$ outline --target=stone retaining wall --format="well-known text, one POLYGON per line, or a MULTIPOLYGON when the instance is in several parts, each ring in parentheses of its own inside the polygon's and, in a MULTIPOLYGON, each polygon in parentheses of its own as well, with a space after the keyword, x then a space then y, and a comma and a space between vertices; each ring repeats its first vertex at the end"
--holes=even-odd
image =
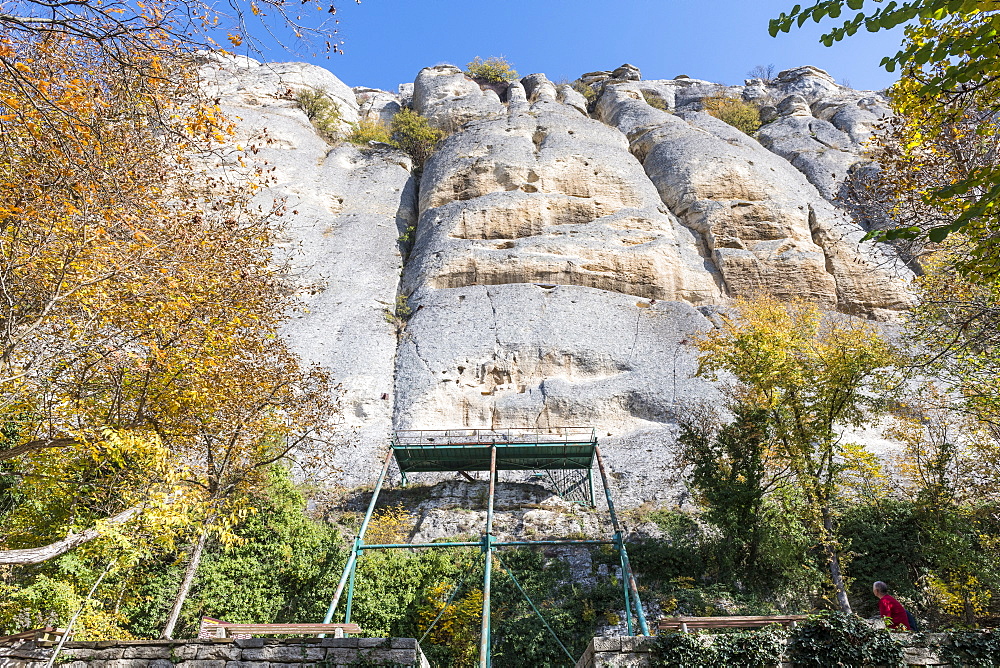
MULTIPOLYGON (((143 640, 137 641, 67 642, 55 662, 59 668, 340 668, 368 666, 388 666, 414 668, 431 668, 414 638, 313 638, 273 639, 254 638, 246 639, 143 640)), ((44 668, 54 649, 36 647, 34 643, 27 642, 14 647, 0 647, 0 668, 44 668)))
MULTIPOLYGON (((655 650, 657 638, 653 637, 641 637, 613 636, 613 637, 595 637, 577 664, 575 668, 642 668, 650 666, 651 653, 655 650)), ((904 659, 908 667, 916 666, 923 667, 952 668, 952 664, 944 662, 933 647, 904 647, 904 659)), ((944 634, 924 634, 924 640, 931 645, 939 645, 946 640, 944 634)), ((907 634, 893 634, 896 639, 905 643, 907 639, 907 634)), ((780 668, 791 668, 791 663, 783 662, 780 668)))

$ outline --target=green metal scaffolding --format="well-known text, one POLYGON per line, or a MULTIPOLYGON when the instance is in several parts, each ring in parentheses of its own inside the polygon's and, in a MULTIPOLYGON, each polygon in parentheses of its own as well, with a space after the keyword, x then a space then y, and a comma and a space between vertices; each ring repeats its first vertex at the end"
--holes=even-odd
MULTIPOLYGON (((491 633, 490 598, 494 553, 499 547, 563 545, 580 546, 612 544, 619 555, 628 635, 633 635, 633 613, 641 635, 649 636, 649 630, 614 505, 595 429, 566 427, 542 430, 526 429, 487 430, 483 429, 428 430, 405 430, 396 432, 375 486, 372 497, 323 623, 330 624, 346 587, 344 623, 350 622, 357 562, 364 550, 387 549, 415 549, 453 547, 479 547, 484 557, 483 600, 479 664, 480 668, 491 668, 491 633), (393 459, 397 462, 404 485, 409 474, 425 472, 454 472, 489 471, 489 486, 485 532, 479 541, 387 544, 364 544, 364 537, 393 459), (539 476, 547 479, 560 495, 596 506, 593 471, 595 462, 599 471, 613 530, 611 540, 572 540, 498 541, 493 534, 494 502, 498 472, 502 470, 540 471, 539 476)), ((562 645, 543 617, 542 621, 562 645)), ((528 602, 538 612, 529 597, 528 602)))

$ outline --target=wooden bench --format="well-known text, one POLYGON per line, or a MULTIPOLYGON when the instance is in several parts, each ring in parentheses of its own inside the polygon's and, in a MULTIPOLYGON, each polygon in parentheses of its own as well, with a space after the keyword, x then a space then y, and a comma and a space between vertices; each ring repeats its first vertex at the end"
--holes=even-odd
POLYGON ((198 638, 228 638, 245 639, 257 635, 319 635, 332 634, 337 638, 342 638, 346 634, 356 634, 361 632, 359 625, 354 623, 344 624, 247 624, 229 623, 211 618, 202 617, 198 638))
POLYGON ((19 641, 34 641, 44 647, 51 646, 58 642, 65 633, 65 629, 60 629, 53 627, 43 627, 45 628, 36 629, 5 636, 0 636, 0 646, 11 645, 19 641))
POLYGON ((774 624, 795 627, 797 623, 806 619, 808 615, 776 615, 772 616, 728 616, 706 617, 675 617, 658 620, 658 630, 679 630, 685 633, 693 629, 730 628, 757 628, 774 624))

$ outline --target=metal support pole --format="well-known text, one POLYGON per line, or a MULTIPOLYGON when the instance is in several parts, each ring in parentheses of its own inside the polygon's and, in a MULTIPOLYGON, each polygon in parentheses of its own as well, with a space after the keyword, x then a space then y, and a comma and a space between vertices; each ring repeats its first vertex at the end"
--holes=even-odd
POLYGON ((394 453, 390 447, 382 470, 377 480, 369 506, 355 542, 355 547, 349 557, 336 590, 325 617, 323 623, 331 623, 336 608, 349 578, 353 574, 356 561, 360 551, 360 547, 363 543, 363 539, 372 515, 382 486, 388 471, 394 453))
MULTIPOLYGON (((347 591, 347 597, 346 601, 344 623, 350 623, 351 617, 355 579, 357 564, 357 557, 351 569, 351 570, 348 582, 347 591)), ((354 547, 354 551, 357 552, 360 558, 360 547, 361 541, 356 539, 354 547)))
MULTIPOLYGON (((481 539, 477 541, 421 543, 363 544, 363 551, 383 549, 411 549, 457 547, 482 547, 483 542, 481 539)), ((492 548, 546 545, 567 545, 571 546, 598 545, 615 545, 614 540, 589 540, 568 539, 564 540, 516 541, 492 541, 492 548)))
POLYGON ((622 571, 623 579, 627 578, 629 588, 642 635, 646 636, 650 635, 635 578, 630 566, 624 541, 624 535, 619 524, 613 502, 600 448, 595 443, 595 452, 598 465, 613 527, 617 537, 620 557, 622 562, 622 571))
POLYGON ((595 486, 594 483, 593 467, 591 466, 588 470, 589 501, 591 508, 596 508, 595 486))
POLYGON ((627 633, 630 636, 634 635, 633 629, 632 610, 630 591, 628 580, 626 576, 625 565, 621 557, 622 547, 620 533, 616 532, 614 535, 614 544, 619 555, 619 559, 621 576, 621 583, 625 605, 625 609, 627 633))
POLYGON ((479 664, 479 668, 491 668, 491 631, 490 608, 491 576, 493 541, 492 533, 496 474, 496 445, 491 445, 491 457, 486 532, 483 538, 484 564, 484 579, 479 664))

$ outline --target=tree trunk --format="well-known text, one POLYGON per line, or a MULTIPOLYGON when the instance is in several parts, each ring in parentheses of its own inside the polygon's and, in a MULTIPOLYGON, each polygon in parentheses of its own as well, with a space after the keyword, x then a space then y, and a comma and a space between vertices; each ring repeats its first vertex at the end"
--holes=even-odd
POLYGON ((962 591, 963 615, 965 624, 971 628, 976 628, 976 619, 974 607, 971 598, 967 589, 963 586, 962 591))
POLYGON ((849 600, 841 570, 838 550, 832 541, 833 533, 833 522, 829 507, 824 507, 822 511, 824 530, 824 548, 827 553, 830 574, 836 591, 836 597, 841 611, 849 614, 853 613, 849 600))
POLYGON ((179 590, 172 607, 161 637, 165 639, 171 639, 182 607, 189 593, 204 550, 208 535, 208 529, 206 525, 199 536, 187 565, 179 590))
MULTIPOLYGON (((101 535, 100 529, 92 528, 75 534, 69 534, 66 538, 41 547, 6 550, 0 550, 0 565, 26 565, 37 564, 61 555, 80 545, 84 544, 95 539, 101 535)), ((139 506, 135 506, 103 521, 107 525, 113 525, 125 523, 141 511, 139 506)))

